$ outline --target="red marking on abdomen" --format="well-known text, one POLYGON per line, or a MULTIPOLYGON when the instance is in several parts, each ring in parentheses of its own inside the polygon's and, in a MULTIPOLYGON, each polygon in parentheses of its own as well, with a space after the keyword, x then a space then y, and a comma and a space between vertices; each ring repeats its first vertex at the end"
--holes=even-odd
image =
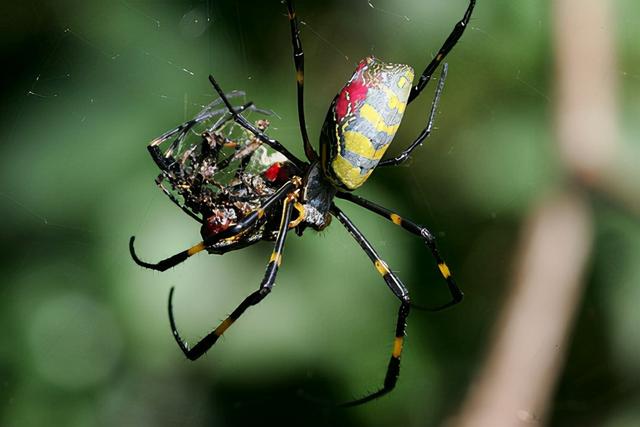
POLYGON ((352 114, 355 112, 358 102, 367 98, 368 87, 365 82, 363 76, 364 70, 370 62, 370 58, 364 58, 359 64, 350 82, 340 92, 337 97, 335 109, 337 121, 341 121, 350 109, 352 114))

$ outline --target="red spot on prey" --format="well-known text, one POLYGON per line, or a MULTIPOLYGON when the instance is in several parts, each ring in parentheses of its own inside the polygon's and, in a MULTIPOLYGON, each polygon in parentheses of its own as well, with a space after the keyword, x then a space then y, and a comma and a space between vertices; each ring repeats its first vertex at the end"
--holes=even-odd
POLYGON ((278 176, 279 172, 281 168, 281 163, 278 162, 271 165, 263 174, 264 178, 268 180, 269 181, 275 181, 278 176))
POLYGON ((292 176, 294 172, 292 168, 291 163, 287 162, 282 163, 280 162, 276 162, 270 166, 267 170, 263 172, 263 176, 266 180, 277 184, 285 182, 292 176))

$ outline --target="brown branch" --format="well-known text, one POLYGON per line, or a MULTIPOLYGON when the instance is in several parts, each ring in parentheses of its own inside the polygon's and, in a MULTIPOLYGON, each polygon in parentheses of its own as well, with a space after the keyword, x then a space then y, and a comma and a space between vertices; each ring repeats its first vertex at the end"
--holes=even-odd
POLYGON ((572 320, 579 306, 584 286, 583 274, 592 246, 592 213, 585 190, 596 190, 634 210, 640 205, 634 189, 638 184, 625 184, 614 171, 622 156, 619 149, 616 98, 615 52, 613 46, 612 3, 607 0, 555 0, 553 4, 556 56, 556 129, 557 151, 567 179, 558 184, 555 195, 541 199, 525 221, 519 249, 516 254, 511 293, 496 326, 495 336, 489 349, 486 362, 473 385, 457 419, 451 421, 455 426, 492 427, 544 424, 558 377, 562 369, 572 327, 572 320))
POLYGON ((487 361, 463 409, 458 426, 489 427, 526 425, 544 418, 551 394, 566 351, 566 340, 582 290, 582 272, 591 247, 592 227, 589 209, 583 197, 568 191, 542 201, 526 221, 520 247, 516 254, 517 263, 512 293, 497 324, 497 332, 487 361))

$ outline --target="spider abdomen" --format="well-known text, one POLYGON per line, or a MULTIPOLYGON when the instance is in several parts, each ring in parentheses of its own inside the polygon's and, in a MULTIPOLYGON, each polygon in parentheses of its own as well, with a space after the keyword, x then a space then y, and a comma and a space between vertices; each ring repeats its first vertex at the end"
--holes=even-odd
POLYGON ((386 63, 374 57, 367 57, 361 61, 349 81, 333 100, 323 127, 321 142, 321 160, 324 173, 334 185, 345 190, 353 190, 361 186, 373 171, 389 146, 401 122, 411 89, 414 72, 409 65, 386 63))

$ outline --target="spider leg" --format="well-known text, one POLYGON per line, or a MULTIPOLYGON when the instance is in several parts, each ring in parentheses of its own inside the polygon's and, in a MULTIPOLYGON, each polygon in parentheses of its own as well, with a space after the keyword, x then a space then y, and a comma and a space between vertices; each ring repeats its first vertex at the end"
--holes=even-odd
POLYGON ((209 75, 209 79, 214 88, 237 123, 252 133, 261 141, 280 153, 284 155, 301 171, 305 170, 306 163, 300 160, 278 141, 269 137, 263 132, 258 129, 244 117, 236 112, 235 110, 228 100, 224 93, 215 79, 212 75, 209 75))
POLYGON ((430 251, 444 280, 446 281, 452 300, 442 305, 435 307, 421 307, 413 305, 414 308, 422 309, 428 311, 438 311, 452 306, 462 301, 464 295, 455 282, 449 268, 441 256, 437 247, 435 239, 432 233, 426 228, 406 219, 395 213, 381 206, 353 194, 344 192, 339 192, 335 196, 356 204, 383 217, 413 234, 422 238, 430 251))
POLYGON ((290 24, 291 36, 293 48, 293 57, 296 70, 297 92, 298 112, 300 129, 304 145, 305 154, 308 160, 312 163, 319 158, 311 144, 307 133, 304 109, 304 53, 301 42, 298 21, 294 7, 293 0, 287 0, 286 2, 290 24))
POLYGON ((419 96, 430 80, 434 72, 438 66, 459 40, 464 32, 470 20, 472 12, 475 6, 476 0, 470 0, 467 8, 463 17, 455 26, 439 50, 437 54, 427 66, 419 78, 417 83, 412 89, 407 103, 411 103, 415 98, 419 96))
POLYGON ((251 227, 271 208, 279 201, 287 197, 289 193, 297 187, 299 178, 295 177, 283 185, 273 194, 257 209, 246 216, 235 225, 213 236, 208 237, 197 244, 172 256, 155 263, 149 263, 141 260, 136 253, 134 247, 135 236, 131 236, 129 244, 130 253, 134 261, 140 266, 161 272, 173 267, 183 262, 190 257, 198 253, 221 240, 234 237, 251 227))
POLYGON ((395 386, 399 376, 400 366, 400 359, 402 351, 404 338, 406 331, 406 320, 409 314, 411 305, 408 291, 399 279, 380 258, 374 249, 364 236, 345 214, 333 203, 330 211, 342 224, 354 238, 374 264, 375 268, 380 273, 390 289, 401 302, 398 314, 392 354, 388 364, 386 373, 382 388, 359 399, 345 403, 339 406, 354 406, 368 402, 389 393, 395 386))
POLYGON ((399 165, 408 159, 413 150, 422 144, 422 143, 431 133, 440 98, 444 85, 448 68, 446 62, 443 66, 432 104, 428 120, 427 125, 413 142, 405 149, 401 153, 394 157, 389 159, 385 159, 379 162, 377 166, 395 166, 399 165))
POLYGON ((172 287, 170 291, 168 305, 169 318, 172 332, 175 339, 178 345, 186 357, 190 360, 196 360, 204 354, 216 343, 218 339, 245 311, 249 307, 257 304, 268 295, 273 288, 278 270, 281 263, 283 250, 287 234, 289 230, 288 225, 291 218, 292 210, 292 202, 289 197, 284 200, 283 207, 283 212, 273 251, 266 269, 265 275, 258 289, 243 300, 237 308, 222 322, 212 331, 191 348, 188 345, 181 337, 177 330, 173 313, 172 303, 174 288, 172 287))

